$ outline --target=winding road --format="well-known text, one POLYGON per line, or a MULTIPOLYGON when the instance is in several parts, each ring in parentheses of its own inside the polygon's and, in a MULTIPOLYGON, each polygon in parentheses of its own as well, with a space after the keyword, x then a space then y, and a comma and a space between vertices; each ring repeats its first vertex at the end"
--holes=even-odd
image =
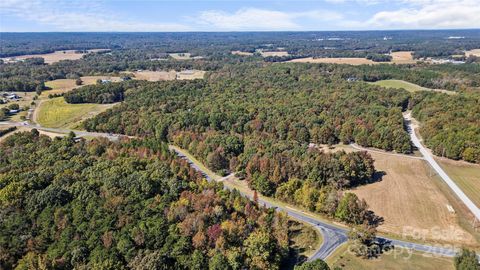
MULTIPOLYGON (((313 215, 292 206, 288 206, 259 196, 259 203, 264 204, 265 206, 274 208, 278 211, 284 211, 291 217, 311 225, 317 229, 323 236, 323 242, 321 246, 308 260, 321 259, 325 259, 341 245, 347 242, 348 228, 326 222, 313 215)), ((457 250, 447 247, 426 245, 393 239, 378 237, 377 239, 382 242, 390 242, 396 249, 401 248, 411 249, 422 252, 443 256, 452 257, 456 254, 457 250)), ((21 126, 57 133, 65 134, 73 131, 79 137, 104 137, 114 141, 126 135, 113 134, 94 132, 76 131, 65 129, 51 128, 47 128, 25 122, 21 123, 13 122, 0 122, 0 125, 21 126)), ((196 160, 183 150, 173 146, 169 148, 176 152, 178 156, 188 161, 194 169, 202 173, 207 180, 223 181, 226 188, 234 188, 228 185, 228 182, 224 180, 232 176, 221 177, 214 174, 203 167, 200 162, 196 160), (209 175, 215 175, 213 180, 209 175)), ((243 195, 252 198, 251 194, 240 191, 243 195)))
MULTIPOLYGON (((342 244, 346 243, 348 239, 347 235, 349 230, 347 228, 331 224, 319 219, 313 215, 296 208, 277 203, 259 196, 258 202, 266 206, 274 208, 277 210, 283 211, 293 218, 311 225, 317 229, 323 236, 323 242, 321 246, 308 260, 321 259, 325 259, 342 244)), ((404 248, 441 256, 452 257, 456 255, 456 250, 448 247, 446 248, 440 245, 436 246, 432 246, 388 238, 378 237, 379 242, 388 242, 397 248, 404 248)), ((225 187, 229 189, 233 189, 233 186, 229 186, 228 182, 222 181, 233 175, 229 175, 225 177, 215 176, 215 180, 210 176, 214 173, 210 171, 206 171, 199 161, 192 157, 185 151, 177 147, 170 146, 170 149, 176 152, 178 156, 188 161, 194 169, 202 173, 206 179, 210 181, 212 180, 224 182, 225 187)), ((240 191, 238 192, 247 197, 252 198, 252 194, 240 191)))

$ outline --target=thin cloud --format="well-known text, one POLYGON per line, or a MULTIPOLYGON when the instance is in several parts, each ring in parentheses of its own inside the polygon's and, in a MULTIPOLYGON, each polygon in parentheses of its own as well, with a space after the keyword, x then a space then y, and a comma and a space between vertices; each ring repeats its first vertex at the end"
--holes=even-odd
POLYGON ((343 19, 342 15, 336 12, 325 10, 315 10, 303 12, 287 12, 253 8, 243 8, 231 13, 226 12, 219 10, 215 10, 203 11, 194 19, 204 26, 224 30, 302 30, 303 27, 300 21, 303 19, 319 21, 333 21, 343 19))
MULTIPOLYGON (((70 1, 60 0, 1 0, 0 5, 0 16, 15 16, 26 22, 31 22, 46 29, 59 31, 198 31, 293 30, 344 30, 395 29, 431 29, 454 28, 480 28, 480 4, 478 0, 324 0, 323 8, 299 11, 278 10, 248 7, 229 12, 222 10, 206 10, 186 16, 180 16, 173 22, 148 22, 138 19, 126 18, 115 13, 100 0, 85 1, 75 0, 70 1), (356 6, 374 5, 374 8, 356 9, 356 6), (342 12, 333 11, 334 7, 342 12)), ((121 0, 117 5, 122 5, 121 0)))
POLYGON ((476 1, 468 0, 462 1, 442 0, 438 1, 420 0, 408 0, 412 7, 391 11, 382 11, 375 14, 365 23, 368 28, 385 29, 393 28, 400 29, 417 29, 422 28, 426 29, 463 28, 473 28, 480 27, 480 4, 476 1))
POLYGON ((232 30, 276 30, 295 29, 299 29, 300 25, 296 24, 288 13, 278 11, 274 11, 251 8, 246 9, 241 9, 233 13, 229 13, 218 10, 212 10, 201 12, 198 18, 199 22, 206 26, 213 27, 217 29, 232 30))
POLYGON ((88 5, 83 1, 71 1, 67 2, 58 0, 50 0, 46 1, 36 0, 29 1, 19 0, 3 0, 0 4, 0 14, 14 16, 18 17, 24 20, 38 23, 44 25, 52 26, 59 30, 66 31, 136 31, 140 32, 145 31, 187 31, 192 30, 191 27, 177 23, 148 23, 129 20, 128 18, 121 18, 110 12, 98 1, 88 1, 88 5))

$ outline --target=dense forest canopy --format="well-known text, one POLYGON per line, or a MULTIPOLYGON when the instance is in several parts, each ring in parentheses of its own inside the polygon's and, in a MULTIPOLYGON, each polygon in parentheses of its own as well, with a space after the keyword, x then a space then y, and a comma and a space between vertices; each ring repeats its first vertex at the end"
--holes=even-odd
POLYGON ((283 48, 291 54, 301 56, 325 56, 340 55, 344 52, 353 53, 367 50, 372 53, 387 53, 391 51, 416 51, 416 57, 435 56, 447 56, 466 50, 478 48, 480 41, 480 30, 473 29, 471 30, 444 30, 372 31, 275 32, 268 32, 188 33, 26 33, 3 33, 0 45, 0 57, 12 56, 26 54, 37 54, 70 49, 79 50, 103 48, 116 49, 158 49, 164 52, 189 52, 199 55, 208 56, 238 50, 253 52, 257 49, 272 49, 283 48), (464 37, 460 39, 447 39, 452 36, 464 37))
MULTIPOLYGON (((402 114, 409 102, 416 116, 419 110, 435 110, 436 106, 445 106, 438 100, 434 106, 419 99, 420 94, 413 97, 401 90, 388 90, 358 82, 348 82, 347 78, 353 77, 368 81, 393 78, 409 80, 432 87, 449 85, 453 88, 469 85, 476 85, 479 77, 475 72, 478 68, 475 63, 460 69, 448 65, 427 70, 420 67, 407 68, 388 65, 355 67, 344 65, 285 64, 274 65, 245 64, 225 67, 211 74, 206 81, 184 82, 145 83, 125 94, 125 103, 85 123, 87 130, 104 131, 142 136, 156 136, 161 139, 171 141, 191 151, 203 161, 217 171, 239 171, 250 179, 251 186, 265 194, 273 195, 280 184, 292 177, 307 178, 303 170, 291 164, 307 164, 305 157, 301 157, 296 153, 305 153, 308 143, 327 144, 356 142, 361 145, 407 153, 412 151, 408 135, 404 129, 402 114), (260 174, 248 170, 257 159, 266 158, 271 165, 260 174), (453 75, 451 70, 465 74, 466 79, 452 82, 446 78, 453 75), (272 177, 276 166, 283 168, 282 177, 272 177)), ((438 154, 478 163, 479 139, 479 125, 476 113, 478 94, 474 92, 451 96, 435 93, 429 95, 456 104, 458 110, 446 105, 443 110, 452 115, 439 126, 443 114, 428 113, 434 120, 425 124, 421 131, 430 147, 438 154), (454 114, 458 123, 466 123, 470 127, 465 130, 465 124, 460 124, 451 130, 454 114), (445 143, 445 136, 450 136, 453 143, 445 143), (466 109, 469 114, 459 113, 466 109)), ((75 94, 85 93, 90 91, 86 88, 77 90, 75 94)), ((420 117, 421 122, 427 117, 420 117)))
POLYGON ((462 159, 471 162, 480 163, 480 95, 476 93, 461 95, 452 95, 424 93, 419 93, 413 97, 413 115, 422 123, 421 134, 424 137, 426 145, 437 155, 455 159, 462 159))
MULTIPOLYGON (((221 173, 229 171, 238 172, 247 179, 252 187, 266 195, 273 195, 281 184, 293 178, 313 181, 318 188, 329 186, 339 189, 364 184, 373 177, 373 162, 368 155, 339 153, 327 154, 317 150, 309 144, 328 144, 357 142, 362 145, 408 153, 412 150, 408 136, 403 127, 401 111, 407 107, 409 97, 406 91, 383 91, 379 88, 364 84, 349 83, 333 71, 331 65, 269 65, 265 67, 247 66, 230 66, 210 75, 206 81, 146 83, 124 93, 125 102, 83 123, 87 130, 119 133, 144 137, 155 137, 161 140, 169 141, 189 150, 212 169, 221 173), (325 166, 317 176, 311 170, 325 166)), ((79 88, 76 93, 87 92, 90 88, 79 88)))
MULTIPOLYGON (((151 82, 132 80, 79 87, 62 95, 67 103, 121 103, 81 124, 86 130, 131 135, 135 137, 115 143, 99 139, 89 142, 76 140, 72 134, 64 138, 50 139, 34 130, 11 135, 0 144, 0 269, 44 269, 279 269, 285 263, 290 251, 287 216, 270 209, 266 209, 217 183, 208 182, 186 162, 168 150, 167 144, 173 144, 187 150, 213 171, 223 175, 233 173, 257 192, 326 216, 355 228, 352 232, 366 230, 371 239, 382 219, 369 210, 366 202, 345 190, 376 181, 381 173, 376 171, 372 157, 366 152, 335 151, 323 146, 352 143, 407 154, 414 152, 401 114, 410 108, 421 123, 420 132, 426 145, 437 155, 480 163, 480 65, 475 57, 468 58, 465 64, 404 64, 351 65, 284 63, 288 59, 303 57, 362 57, 378 62, 389 62, 394 51, 413 51, 414 58, 432 57, 465 59, 463 51, 480 48, 480 30, 422 31, 191 33, 3 33, 0 42, 0 57, 47 53, 62 50, 112 49, 107 52, 91 53, 78 60, 69 60, 48 64, 40 57, 12 63, 0 62, 0 91, 42 92, 47 81, 93 75, 120 75, 124 71, 190 70, 195 69, 208 71, 204 80, 151 82), (387 79, 403 80, 429 88, 456 91, 451 95, 426 91, 410 93, 403 89, 387 89, 367 83, 387 79), (261 57, 261 51, 283 51, 289 55, 261 57), (197 58, 175 59, 169 53, 188 53, 197 58), (236 50, 253 54, 248 56, 233 55, 236 50)), ((0 110, 0 120, 10 118, 8 107, 0 110)), ((302 268, 323 267, 323 262, 313 262, 302 268)), ((0 136, 13 132, 14 128, 0 131, 0 136)))
POLYGON ((278 269, 289 254, 289 239, 286 216, 260 207, 234 191, 224 190, 220 184, 208 182, 187 163, 168 151, 166 144, 153 140, 137 140, 112 143, 102 140, 74 142, 74 136, 51 139, 35 131, 13 134, 0 144, 0 245, 0 269, 104 269, 209 269, 278 269))

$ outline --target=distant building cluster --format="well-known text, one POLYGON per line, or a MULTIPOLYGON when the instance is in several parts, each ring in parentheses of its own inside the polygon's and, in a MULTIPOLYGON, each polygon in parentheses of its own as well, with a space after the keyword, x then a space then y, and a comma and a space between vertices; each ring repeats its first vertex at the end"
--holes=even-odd
POLYGON ((25 60, 26 59, 22 59, 13 57, 6 57, 8 58, 4 58, 0 59, 4 61, 3 62, 7 64, 10 63, 24 62, 25 60))
POLYGON ((463 64, 466 62, 457 60, 449 59, 432 59, 430 60, 432 64, 444 64, 448 63, 453 64, 463 64))
POLYGON ((15 93, 11 92, 3 92, 0 94, 1 98, 0 100, 4 103, 7 103, 13 101, 18 101, 22 98, 15 93))

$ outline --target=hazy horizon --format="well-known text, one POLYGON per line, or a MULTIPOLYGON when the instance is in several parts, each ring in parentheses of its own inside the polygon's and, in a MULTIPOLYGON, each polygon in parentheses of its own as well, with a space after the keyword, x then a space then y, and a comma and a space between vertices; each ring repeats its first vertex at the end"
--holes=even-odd
POLYGON ((150 1, 146 0, 133 2, 109 0, 80 1, 52 0, 5 0, 0 3, 0 32, 192 32, 297 31, 372 31, 395 30, 435 30, 476 29, 480 28, 480 0, 440 0, 396 0, 392 1, 376 0, 337 0, 303 1, 266 0, 260 1, 150 1))

